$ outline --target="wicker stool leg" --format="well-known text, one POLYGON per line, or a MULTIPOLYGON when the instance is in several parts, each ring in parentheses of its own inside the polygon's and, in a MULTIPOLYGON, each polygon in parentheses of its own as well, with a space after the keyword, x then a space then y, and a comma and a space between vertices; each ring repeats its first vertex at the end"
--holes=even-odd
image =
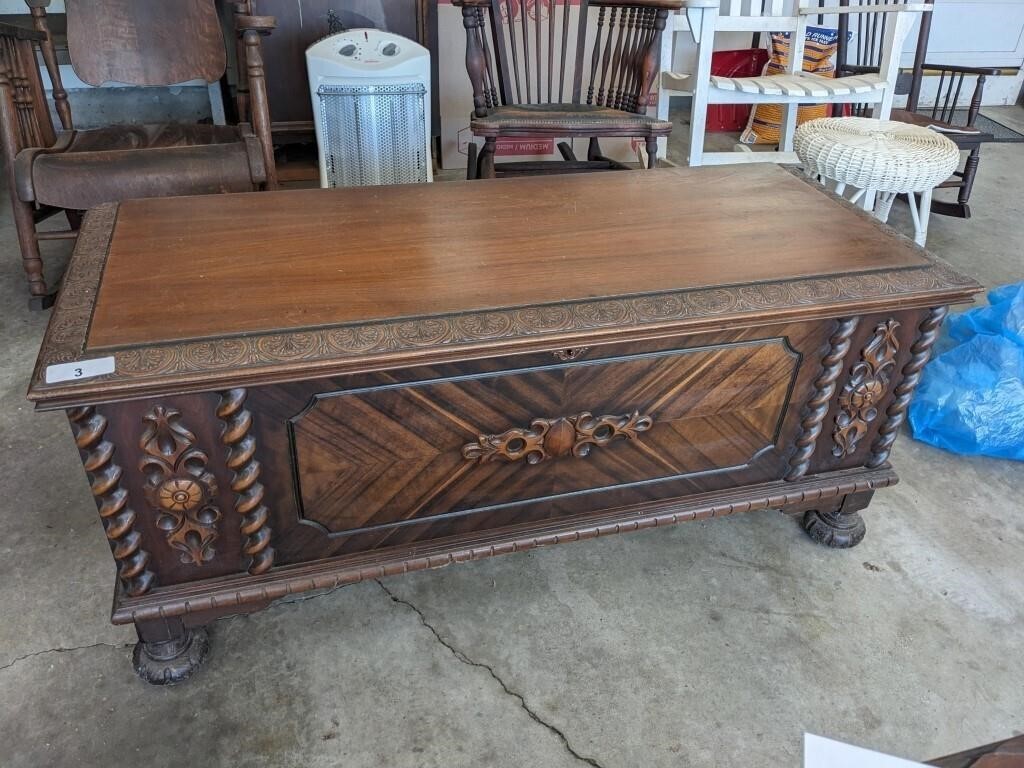
POLYGON ((874 210, 877 193, 875 189, 869 188, 864 189, 864 195, 862 201, 862 208, 867 212, 873 212, 874 210))
POLYGON ((882 222, 887 222, 896 193, 888 192, 878 193, 874 214, 877 219, 882 222))
POLYGON ((913 192, 908 196, 910 209, 915 229, 915 242, 924 248, 926 241, 931 209, 932 191, 930 188, 920 193, 920 199, 913 192))

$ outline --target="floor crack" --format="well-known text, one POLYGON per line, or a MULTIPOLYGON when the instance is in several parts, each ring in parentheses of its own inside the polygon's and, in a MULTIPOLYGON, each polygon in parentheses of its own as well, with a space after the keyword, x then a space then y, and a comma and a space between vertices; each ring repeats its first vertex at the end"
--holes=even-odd
POLYGON ((378 579, 374 580, 391 600, 412 610, 418 617, 422 625, 431 632, 437 641, 442 645, 460 662, 467 665, 485 670, 500 686, 506 694, 517 700, 521 708, 527 713, 530 718, 557 736, 567 751, 576 759, 595 768, 603 768, 599 762, 593 758, 582 755, 573 748, 564 732, 555 726, 542 719, 527 703, 522 695, 509 687, 495 671, 491 666, 473 659, 447 641, 433 625, 428 622, 423 612, 412 603, 397 596, 378 579))
POLYGON ((32 652, 15 658, 8 663, 0 667, 0 671, 8 669, 25 660, 39 656, 54 653, 65 653, 102 647, 116 648, 126 648, 131 647, 135 643, 119 644, 105 643, 101 642, 87 645, 72 647, 58 647, 32 652))

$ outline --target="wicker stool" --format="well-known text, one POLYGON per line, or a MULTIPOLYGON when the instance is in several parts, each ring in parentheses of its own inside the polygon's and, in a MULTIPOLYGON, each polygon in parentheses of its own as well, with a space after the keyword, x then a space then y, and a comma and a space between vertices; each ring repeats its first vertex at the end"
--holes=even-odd
POLYGON ((960 152, 956 145, 946 137, 929 129, 899 122, 853 117, 815 119, 801 125, 795 133, 794 146, 807 174, 836 181, 836 194, 843 195, 848 185, 857 189, 851 200, 886 222, 896 194, 907 194, 915 228, 915 242, 923 246, 926 240, 933 188, 950 177, 959 164, 960 152))

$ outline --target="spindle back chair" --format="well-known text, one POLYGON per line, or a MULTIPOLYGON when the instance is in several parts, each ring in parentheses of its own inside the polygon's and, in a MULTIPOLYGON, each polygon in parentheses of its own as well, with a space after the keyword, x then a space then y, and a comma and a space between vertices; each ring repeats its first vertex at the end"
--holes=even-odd
MULTIPOLYGON (((236 30, 242 43, 244 71, 241 76, 252 94, 252 126, 219 126, 196 124, 122 125, 76 131, 46 15, 50 0, 25 0, 32 16, 33 29, 0 23, 0 132, 14 218, 30 293, 30 308, 39 309, 51 305, 55 294, 47 288, 39 245, 40 240, 75 239, 81 212, 100 203, 135 197, 250 190, 277 185, 259 39, 275 26, 271 17, 236 16, 236 30), (50 80, 53 105, 63 130, 58 132, 53 124, 37 59, 37 48, 50 80), (69 230, 38 232, 35 225, 59 212, 67 212, 69 230)), ((86 84, 98 86, 108 82, 138 86, 172 85, 195 79, 216 82, 227 67, 224 40, 214 0, 65 0, 68 48, 74 73, 86 84)))
MULTIPOLYGON (((931 209, 934 213, 968 219, 971 214, 969 200, 980 161, 980 146, 994 137, 974 127, 982 102, 986 78, 1000 74, 998 69, 927 63, 927 52, 933 14, 922 14, 906 109, 893 109, 891 119, 941 130, 967 154, 962 168, 956 171, 953 177, 940 185, 940 189, 957 189, 956 201, 933 198, 931 209), (926 73, 939 76, 931 108, 920 108, 923 79, 926 73)), ((844 14, 839 17, 840 42, 837 52, 837 76, 856 76, 878 71, 881 60, 878 41, 884 34, 887 14, 844 14)), ((839 0, 841 6, 860 5, 858 0, 839 0)), ((854 105, 853 114, 864 114, 863 105, 854 105)), ((876 3, 887 4, 894 0, 869 0, 876 3)), ((931 6, 935 0, 922 0, 931 6)))
POLYGON ((473 135, 485 138, 477 169, 470 167, 470 175, 492 176, 501 173, 551 172, 550 164, 504 163, 496 169, 493 158, 498 137, 588 138, 588 160, 577 161, 569 144, 558 145, 566 161, 558 170, 579 171, 622 166, 601 156, 598 138, 611 135, 644 139, 651 168, 656 162, 656 140, 670 132, 671 123, 646 116, 650 91, 659 70, 660 40, 668 13, 681 7, 682 0, 453 0, 462 8, 467 37, 466 67, 473 89, 474 110, 471 122, 473 135))

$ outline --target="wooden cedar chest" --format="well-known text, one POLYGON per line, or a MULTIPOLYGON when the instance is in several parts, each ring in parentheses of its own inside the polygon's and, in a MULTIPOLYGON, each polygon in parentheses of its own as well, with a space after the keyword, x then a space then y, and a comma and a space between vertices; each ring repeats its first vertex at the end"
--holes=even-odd
POLYGON ((768 508, 800 513, 812 538, 832 546, 853 546, 865 533, 859 513, 876 489, 897 482, 887 458, 948 304, 968 300, 980 287, 867 216, 777 166, 748 166, 525 178, 485 182, 139 200, 98 208, 88 215, 40 353, 29 394, 39 409, 66 409, 119 571, 112 621, 135 623, 140 637, 134 664, 144 679, 159 683, 183 680, 207 653, 203 625, 224 614, 257 609, 287 594, 556 543, 686 520, 768 508), (66 363, 63 381, 46 382, 48 367, 66 363))

